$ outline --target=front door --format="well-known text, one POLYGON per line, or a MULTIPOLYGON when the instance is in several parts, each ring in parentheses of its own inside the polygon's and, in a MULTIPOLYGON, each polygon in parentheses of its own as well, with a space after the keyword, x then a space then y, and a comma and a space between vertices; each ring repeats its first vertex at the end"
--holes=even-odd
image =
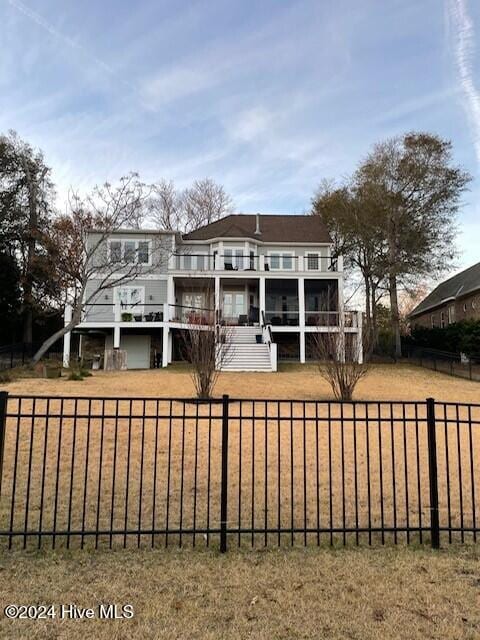
POLYGON ((246 307, 245 292, 224 292, 223 297, 223 315, 225 319, 234 319, 238 320, 238 316, 246 314, 246 307))

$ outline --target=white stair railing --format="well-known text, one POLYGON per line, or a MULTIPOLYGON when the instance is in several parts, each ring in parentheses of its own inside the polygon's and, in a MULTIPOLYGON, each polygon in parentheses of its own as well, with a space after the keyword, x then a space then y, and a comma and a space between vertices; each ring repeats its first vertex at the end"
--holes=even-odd
POLYGON ((262 334, 264 343, 268 345, 270 357, 271 367, 272 371, 275 372, 277 371, 277 344, 273 340, 273 335, 271 325, 266 323, 265 314, 262 310, 262 334))

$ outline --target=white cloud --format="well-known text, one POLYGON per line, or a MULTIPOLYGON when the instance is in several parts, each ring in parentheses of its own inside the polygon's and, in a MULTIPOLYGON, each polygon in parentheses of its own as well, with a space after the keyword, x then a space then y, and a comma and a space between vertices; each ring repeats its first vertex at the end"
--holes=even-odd
POLYGON ((473 63, 475 51, 475 35, 472 21, 468 13, 466 0, 448 0, 449 16, 452 22, 452 31, 455 55, 460 84, 465 97, 464 106, 468 116, 472 130, 473 141, 478 162, 480 163, 480 91, 475 87, 473 69, 473 63))

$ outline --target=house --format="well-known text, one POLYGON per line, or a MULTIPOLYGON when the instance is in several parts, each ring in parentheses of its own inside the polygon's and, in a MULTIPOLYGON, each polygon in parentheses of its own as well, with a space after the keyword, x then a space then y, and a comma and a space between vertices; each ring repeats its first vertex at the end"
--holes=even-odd
MULTIPOLYGON (((302 363, 313 356, 312 340, 314 332, 346 332, 357 343, 358 359, 362 359, 360 314, 344 310, 344 278, 342 257, 332 256, 332 240, 320 217, 308 215, 238 215, 228 216, 184 235, 165 231, 130 230, 117 232, 108 239, 108 250, 118 257, 119 265, 134 256, 148 266, 152 247, 160 247, 165 256, 157 268, 120 286, 105 290, 84 311, 82 321, 74 331, 80 334, 80 355, 95 353, 103 357, 117 348, 126 352, 128 368, 164 367, 181 356, 181 330, 203 330, 209 312, 214 312, 215 324, 229 327, 229 339, 234 346, 232 359, 223 366, 233 370, 276 370, 278 359, 296 360, 302 363)), ((68 363, 70 351, 70 336, 66 335, 64 359, 68 363)))
POLYGON ((443 327, 462 320, 480 320, 480 262, 439 284, 410 314, 409 318, 412 326, 421 326, 426 328, 443 327))

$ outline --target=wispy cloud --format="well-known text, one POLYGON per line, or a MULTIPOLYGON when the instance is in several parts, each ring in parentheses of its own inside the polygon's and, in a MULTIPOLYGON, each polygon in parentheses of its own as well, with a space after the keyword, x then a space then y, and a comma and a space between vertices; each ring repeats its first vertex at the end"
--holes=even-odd
POLYGON ((473 64, 475 49, 475 37, 473 23, 468 12, 466 0, 448 0, 448 11, 452 26, 452 33, 454 44, 454 49, 459 79, 464 95, 464 104, 472 129, 473 141, 478 162, 480 163, 480 91, 475 87, 473 69, 473 64))
POLYGON ((7 0, 7 3, 46 31, 52 36, 61 42, 79 53, 93 64, 100 70, 112 78, 116 84, 121 85, 123 89, 127 89, 139 99, 145 109, 152 109, 151 104, 144 102, 136 87, 122 76, 111 66, 91 52, 88 48, 57 29, 54 25, 39 14, 31 9, 19 0, 7 0))

